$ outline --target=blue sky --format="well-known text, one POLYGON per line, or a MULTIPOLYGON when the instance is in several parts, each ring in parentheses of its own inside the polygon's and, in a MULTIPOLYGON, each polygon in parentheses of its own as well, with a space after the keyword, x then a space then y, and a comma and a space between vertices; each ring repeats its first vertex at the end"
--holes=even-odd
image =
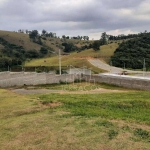
POLYGON ((32 30, 36 29, 40 31, 44 29, 49 32, 56 32, 58 36, 62 36, 63 34, 71 36, 83 35, 88 35, 90 38, 99 39, 102 32, 106 32, 109 34, 117 35, 120 34, 126 34, 144 32, 145 30, 150 31, 150 0, 125 0, 127 1, 119 0, 0 0, 0 30, 16 31, 19 29, 25 29, 32 30))

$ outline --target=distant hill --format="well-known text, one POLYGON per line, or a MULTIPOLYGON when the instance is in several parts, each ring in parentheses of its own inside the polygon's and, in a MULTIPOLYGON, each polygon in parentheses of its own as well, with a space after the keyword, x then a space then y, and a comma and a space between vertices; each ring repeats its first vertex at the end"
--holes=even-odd
POLYGON ((140 36, 133 39, 127 40, 129 41, 122 42, 116 50, 114 54, 115 55, 111 57, 112 64, 115 66, 119 67, 123 67, 137 69, 142 69, 144 65, 144 59, 145 61, 145 66, 147 69, 150 68, 150 33, 143 33, 139 35, 140 36))
POLYGON ((1 31, 0 29, 0 37, 4 39, 10 43, 13 44, 21 46, 25 49, 28 50, 34 49, 36 50, 40 50, 41 46, 37 44, 32 42, 30 39, 28 34, 20 33, 13 32, 7 31, 1 31))
MULTIPOLYGON (((8 31, 4 31, 0 30, 0 38, 2 38, 9 42, 9 43, 14 44, 20 46, 22 46, 25 50, 29 50, 34 49, 38 51, 39 51, 42 46, 43 45, 40 45, 36 43, 35 43, 29 38, 29 34, 14 32, 8 31)), ((62 44, 62 43, 67 42, 72 43, 76 46, 80 48, 85 45, 88 45, 93 42, 91 41, 87 41, 75 39, 66 39, 54 38, 46 37, 42 37, 41 39, 44 45, 50 47, 56 51, 57 53, 59 49, 63 49, 62 44)))
POLYGON ((40 35, 38 35, 38 40, 40 40, 40 42, 38 42, 33 39, 29 36, 29 34, 15 32, 5 31, 0 31, 0 68, 8 68, 6 67, 11 66, 22 65, 26 59, 32 59, 46 57, 50 57, 54 55, 58 55, 58 52, 60 48, 61 50, 62 55, 64 53, 63 50, 64 48, 62 43, 67 43, 71 45, 73 45, 75 51, 84 48, 84 46, 86 47, 92 43, 93 41, 82 40, 76 39, 67 39, 53 38, 40 35))
POLYGON ((44 66, 54 66, 58 67, 58 53, 60 48, 61 50, 61 54, 65 56, 62 57, 62 64, 63 66, 67 66, 72 65, 76 67, 81 67, 86 66, 93 69, 94 72, 101 72, 103 71, 95 67, 88 63, 87 59, 90 58, 97 58, 102 60, 107 63, 111 62, 110 61, 111 56, 113 56, 115 51, 122 42, 122 40, 114 40, 108 41, 106 45, 100 46, 100 50, 96 50, 96 51, 91 47, 94 42, 89 40, 71 39, 53 38, 40 35, 38 38, 40 38, 40 42, 39 43, 30 38, 29 34, 15 32, 5 31, 0 31, 0 68, 11 66, 15 66, 24 64, 29 67, 44 66), (63 45, 66 45, 66 50, 70 55, 66 55, 65 48, 63 45))

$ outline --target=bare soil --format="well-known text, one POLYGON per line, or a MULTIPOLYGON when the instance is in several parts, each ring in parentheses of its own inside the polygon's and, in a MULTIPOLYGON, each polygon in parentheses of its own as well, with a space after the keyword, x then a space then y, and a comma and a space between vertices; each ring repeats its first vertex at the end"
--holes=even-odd
POLYGON ((112 93, 110 92, 115 93, 121 92, 125 92, 127 91, 119 90, 115 90, 100 88, 97 89, 85 91, 73 91, 57 90, 41 89, 34 89, 28 90, 30 89, 26 90, 28 89, 11 89, 11 91, 15 92, 15 93, 27 95, 32 94, 45 94, 52 93, 67 94, 89 94, 104 93, 112 93))

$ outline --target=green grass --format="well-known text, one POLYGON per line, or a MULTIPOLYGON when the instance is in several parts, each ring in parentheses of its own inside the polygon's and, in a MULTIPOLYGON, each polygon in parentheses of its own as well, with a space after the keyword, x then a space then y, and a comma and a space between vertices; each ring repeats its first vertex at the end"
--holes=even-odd
POLYGON ((21 149, 23 150, 30 149, 34 150, 39 149, 49 150, 50 149, 69 150, 84 149, 88 150, 107 149, 124 150, 128 149, 132 150, 139 149, 149 150, 150 144, 149 140, 150 118, 149 114, 150 112, 150 101, 149 92, 135 91, 129 91, 125 93, 116 93, 94 94, 77 94, 73 95, 67 94, 49 94, 43 95, 43 94, 24 96, 10 92, 12 91, 0 89, 0 139, 0 149, 6 149, 10 150, 21 149), (56 104, 59 103, 58 107, 53 107, 47 104, 56 104))
POLYGON ((62 98, 62 96, 57 94, 47 95, 39 96, 42 101, 46 100, 46 101, 54 99, 55 101, 63 103, 63 108, 70 112, 70 115, 73 116, 95 117, 101 116, 102 117, 110 119, 120 119, 130 121, 142 122, 143 123, 150 124, 150 115, 149 117, 150 109, 150 100, 148 92, 143 92, 139 93, 135 92, 136 93, 111 93, 107 94, 83 95, 71 95, 68 99, 68 95, 64 95, 62 98))

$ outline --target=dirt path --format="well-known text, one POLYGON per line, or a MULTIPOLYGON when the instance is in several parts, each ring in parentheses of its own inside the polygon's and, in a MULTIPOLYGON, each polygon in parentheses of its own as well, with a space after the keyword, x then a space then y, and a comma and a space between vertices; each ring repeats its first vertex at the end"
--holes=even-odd
POLYGON ((122 90, 114 90, 101 88, 97 88, 99 89, 96 89, 88 91, 70 91, 60 90, 56 90, 40 89, 33 89, 35 90, 31 89, 33 90, 21 89, 13 89, 10 91, 20 94, 28 95, 33 94, 45 94, 52 93, 67 94, 88 94, 103 93, 112 93, 116 92, 114 93, 122 92, 126 92, 122 90))
POLYGON ((34 89, 30 90, 24 89, 12 89, 11 91, 19 94, 23 94, 27 95, 32 94, 40 94, 53 93, 59 93, 63 91, 59 90, 55 90, 41 89, 34 89))

